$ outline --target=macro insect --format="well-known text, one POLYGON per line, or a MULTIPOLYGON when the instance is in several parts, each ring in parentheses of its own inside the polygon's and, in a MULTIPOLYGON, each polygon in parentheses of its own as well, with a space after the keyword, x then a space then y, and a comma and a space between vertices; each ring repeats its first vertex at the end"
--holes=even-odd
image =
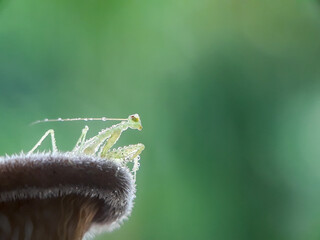
MULTIPOLYGON (((74 148, 68 153, 79 155, 87 155, 94 156, 116 162, 126 167, 128 162, 133 162, 132 172, 135 181, 136 177, 136 173, 139 168, 139 161, 141 152, 144 150, 145 146, 140 143, 117 148, 111 149, 121 136, 121 133, 129 128, 133 129, 142 130, 141 120, 138 114, 132 114, 127 119, 109 118, 104 117, 102 118, 87 118, 47 119, 34 122, 34 124, 45 122, 66 121, 86 121, 99 120, 103 121, 112 120, 120 120, 121 122, 110 127, 102 130, 94 137, 87 139, 85 138, 90 127, 86 126, 82 130, 82 132, 74 148)), ((45 133, 31 150, 26 154, 31 156, 34 152, 41 144, 48 135, 51 135, 52 153, 57 153, 58 151, 54 134, 54 130, 50 129, 45 133)))

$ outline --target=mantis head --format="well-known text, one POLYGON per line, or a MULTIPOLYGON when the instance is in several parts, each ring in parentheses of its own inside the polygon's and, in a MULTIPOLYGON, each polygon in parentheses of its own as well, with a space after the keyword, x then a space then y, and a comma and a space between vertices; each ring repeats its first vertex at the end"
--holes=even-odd
POLYGON ((134 115, 130 115, 128 118, 128 124, 129 128, 134 129, 142 130, 142 127, 140 118, 138 114, 132 114, 134 115))

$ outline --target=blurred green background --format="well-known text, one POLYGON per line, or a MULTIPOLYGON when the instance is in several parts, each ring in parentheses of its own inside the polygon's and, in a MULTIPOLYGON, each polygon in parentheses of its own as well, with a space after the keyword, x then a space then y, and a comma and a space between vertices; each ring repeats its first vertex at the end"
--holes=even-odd
MULTIPOLYGON (((71 150, 84 126, 83 122, 41 124, 33 126, 28 124, 38 119, 64 117, 125 117, 133 113, 140 113, 144 131, 126 131, 117 144, 119 146, 141 142, 147 146, 141 157, 141 166, 137 178, 137 196, 131 217, 119 230, 99 236, 95 239, 129 239, 133 240, 192 239, 243 240, 253 239, 280 240, 320 240, 320 87, 320 3, 314 0, 269 0, 265 1, 241 0, 177 0, 173 1, 71 0, 1 0, 0 5, 0 156, 29 150, 49 127, 55 130, 58 148, 63 151, 71 150)), ((113 123, 91 122, 89 136, 95 135, 99 130, 113 123)), ((49 149, 49 140, 41 149, 49 149)))

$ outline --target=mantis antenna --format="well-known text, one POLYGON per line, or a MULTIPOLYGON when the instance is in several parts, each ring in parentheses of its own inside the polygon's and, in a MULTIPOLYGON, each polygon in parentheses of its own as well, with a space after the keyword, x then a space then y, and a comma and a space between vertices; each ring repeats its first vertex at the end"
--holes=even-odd
POLYGON ((50 122, 67 121, 125 121, 129 119, 117 118, 112 118, 102 117, 100 118, 68 118, 64 119, 60 118, 56 119, 49 119, 39 120, 32 123, 30 124, 32 125, 45 122, 50 122))

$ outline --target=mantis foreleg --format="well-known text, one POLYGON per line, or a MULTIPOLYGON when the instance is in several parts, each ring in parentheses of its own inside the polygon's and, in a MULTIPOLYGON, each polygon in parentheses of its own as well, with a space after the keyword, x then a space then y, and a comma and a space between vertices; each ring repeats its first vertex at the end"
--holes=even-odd
POLYGON ((98 151, 100 146, 105 142, 107 143, 103 146, 101 153, 103 156, 115 143, 119 138, 122 132, 126 130, 128 127, 128 122, 122 122, 118 124, 106 129, 102 131, 96 136, 86 141, 83 145, 83 153, 90 155, 91 154, 96 154, 98 151))
POLYGON ((105 145, 104 145, 100 154, 100 157, 105 158, 108 152, 111 148, 118 140, 119 139, 121 134, 121 130, 119 129, 118 129, 114 131, 112 135, 108 138, 105 145))

